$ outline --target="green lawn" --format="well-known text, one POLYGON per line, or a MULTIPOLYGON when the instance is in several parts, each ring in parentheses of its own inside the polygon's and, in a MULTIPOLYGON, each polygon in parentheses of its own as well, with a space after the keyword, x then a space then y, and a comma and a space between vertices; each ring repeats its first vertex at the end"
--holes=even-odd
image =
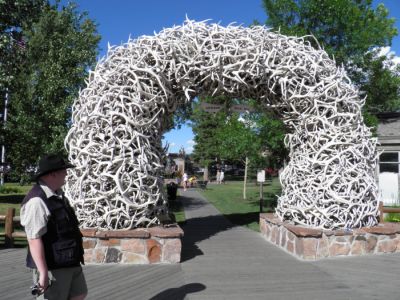
MULTIPOLYGON (((243 201, 243 181, 229 181, 221 185, 213 184, 208 184, 206 190, 199 191, 226 217, 234 224, 247 227, 255 231, 259 231, 259 200, 260 188, 253 181, 247 184, 247 199, 243 201)), ((263 193, 264 201, 264 212, 274 211, 273 209, 276 205, 276 195, 280 195, 281 191, 281 188, 278 177, 274 177, 272 182, 264 183, 263 193)))
POLYGON ((177 200, 169 201, 169 207, 172 213, 174 214, 176 222, 179 224, 181 223, 182 224, 185 220, 185 216, 183 206, 181 200, 181 199, 178 194, 177 200))
MULTIPOLYGON (((400 213, 387 213, 384 219, 385 222, 400 222, 400 213)), ((400 206, 398 205, 394 205, 390 207, 396 208, 400 208, 400 206)))
MULTIPOLYGON (((14 207, 16 211, 14 215, 19 216, 20 208, 20 204, 27 192, 31 189, 32 185, 28 185, 22 186, 17 183, 6 183, 5 185, 0 187, 0 215, 6 215, 8 207, 14 207)), ((17 238, 14 242, 16 247, 23 247, 27 245, 26 239, 21 238, 17 238)), ((23 231, 22 227, 18 224, 15 224, 15 231, 23 231)), ((0 248, 4 243, 4 236, 0 234, 0 248)), ((4 233, 5 229, 4 228, 4 223, 0 223, 0 232, 4 233)))

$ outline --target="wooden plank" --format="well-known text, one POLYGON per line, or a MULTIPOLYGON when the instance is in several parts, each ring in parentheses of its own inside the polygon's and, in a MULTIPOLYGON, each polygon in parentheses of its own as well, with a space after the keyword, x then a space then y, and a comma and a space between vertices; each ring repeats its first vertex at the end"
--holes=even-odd
POLYGON ((384 207, 383 210, 384 213, 400 213, 400 208, 384 207))
POLYGON ((10 248, 13 247, 13 239, 12 235, 14 230, 14 225, 13 218, 15 215, 15 208, 8 208, 7 211, 6 219, 5 224, 5 246, 10 248))
POLYGON ((13 238, 26 238, 26 233, 21 231, 16 231, 18 232, 13 232, 12 235, 13 238))

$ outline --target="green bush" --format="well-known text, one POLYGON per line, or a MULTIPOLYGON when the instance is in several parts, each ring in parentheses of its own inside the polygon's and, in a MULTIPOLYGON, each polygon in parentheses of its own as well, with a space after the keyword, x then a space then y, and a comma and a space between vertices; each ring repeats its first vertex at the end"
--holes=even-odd
POLYGON ((4 185, 0 186, 0 194, 16 194, 21 192, 19 188, 14 186, 7 186, 4 185))

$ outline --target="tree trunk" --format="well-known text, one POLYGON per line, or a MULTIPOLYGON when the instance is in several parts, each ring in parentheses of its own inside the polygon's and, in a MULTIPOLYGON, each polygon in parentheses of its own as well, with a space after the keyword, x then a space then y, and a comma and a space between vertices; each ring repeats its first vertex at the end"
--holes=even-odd
POLYGON ((245 172, 244 177, 243 194, 243 199, 245 200, 247 199, 246 194, 247 177, 248 172, 248 168, 249 160, 247 156, 246 155, 245 164, 245 172))
POLYGON ((208 166, 207 164, 206 166, 204 166, 203 180, 205 181, 209 181, 208 166))

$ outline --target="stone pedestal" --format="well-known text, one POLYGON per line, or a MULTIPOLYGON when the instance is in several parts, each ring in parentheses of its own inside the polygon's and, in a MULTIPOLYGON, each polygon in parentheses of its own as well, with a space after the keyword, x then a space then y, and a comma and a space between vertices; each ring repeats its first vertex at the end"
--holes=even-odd
POLYGON ((156 227, 139 229, 115 231, 102 231, 95 229, 82 229, 85 261, 86 264, 96 263, 100 264, 107 263, 136 264, 179 263, 181 258, 181 254, 183 231, 179 226, 166 228, 156 227))
POLYGON ((275 215, 266 213, 268 214, 260 214, 260 229, 261 233, 267 240, 300 259, 309 260, 316 260, 330 257, 345 256, 358 256, 363 255, 400 252, 400 223, 382 223, 377 226, 350 230, 337 230, 333 231, 316 229, 291 224, 287 222, 282 222, 275 215))

